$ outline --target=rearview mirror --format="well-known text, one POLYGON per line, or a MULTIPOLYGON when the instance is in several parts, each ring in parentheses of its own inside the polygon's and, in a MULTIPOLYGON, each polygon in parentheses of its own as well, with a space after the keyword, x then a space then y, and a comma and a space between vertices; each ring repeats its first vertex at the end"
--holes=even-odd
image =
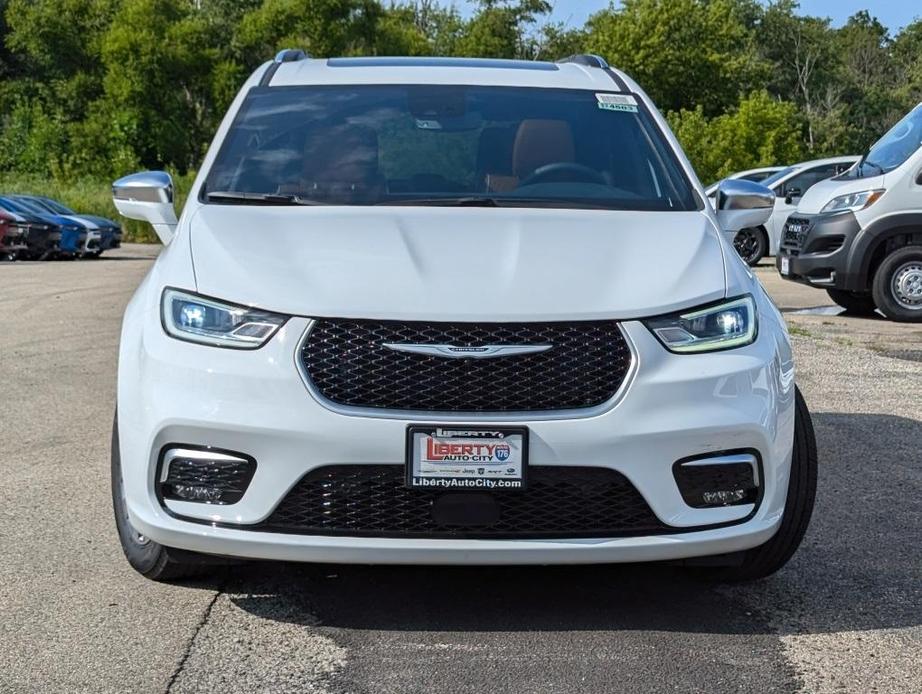
POLYGON ((801 189, 797 188, 792 188, 787 190, 786 194, 785 199, 786 204, 793 204, 795 200, 796 200, 802 197, 802 193, 801 189))
POLYGON ((173 237, 178 222, 173 203, 173 183, 170 175, 162 171, 147 171, 126 176, 114 182, 112 187, 113 201, 119 213, 128 218, 149 222, 164 245, 168 244, 173 237))
POLYGON ((723 232, 728 235, 728 240, 732 241, 738 231, 745 228, 758 227, 768 222, 774 208, 775 196, 770 189, 760 184, 740 179, 723 180, 718 187, 716 205, 718 221, 723 232))

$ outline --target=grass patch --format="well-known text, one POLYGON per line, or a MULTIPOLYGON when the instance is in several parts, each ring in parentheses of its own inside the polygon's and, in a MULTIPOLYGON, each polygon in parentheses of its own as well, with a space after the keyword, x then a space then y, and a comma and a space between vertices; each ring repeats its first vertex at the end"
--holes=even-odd
MULTIPOLYGON (((149 223, 123 218, 117 212, 111 198, 111 181, 85 178, 64 181, 34 175, 0 172, 0 195, 9 194, 30 194, 46 196, 58 200, 78 213, 96 215, 119 221, 124 229, 123 242, 159 243, 158 239, 149 223)), ((194 178, 194 173, 183 176, 174 176, 176 208, 180 212, 194 178)))
POLYGON ((814 337, 813 333, 801 326, 795 325, 789 325, 788 330, 789 334, 797 336, 806 337, 814 337))

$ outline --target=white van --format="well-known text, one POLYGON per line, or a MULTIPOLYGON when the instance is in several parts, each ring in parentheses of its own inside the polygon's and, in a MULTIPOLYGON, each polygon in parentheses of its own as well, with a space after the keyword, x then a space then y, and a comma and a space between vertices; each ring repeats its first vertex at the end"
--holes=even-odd
POLYGON ((777 266, 783 278, 826 289, 836 303, 855 313, 868 314, 878 309, 887 317, 897 321, 922 322, 922 104, 918 104, 863 156, 858 165, 841 175, 816 185, 803 197, 785 225, 777 266))
POLYGON ((774 256, 778 253, 784 223, 801 199, 814 185, 849 169, 859 160, 859 156, 842 156, 798 163, 788 167, 762 180, 761 184, 771 189, 775 194, 774 210, 768 221, 760 227, 742 230, 734 241, 735 246, 744 248, 743 257, 752 266, 765 255, 774 256), (749 236, 754 236, 753 241, 747 244, 744 240, 749 236))

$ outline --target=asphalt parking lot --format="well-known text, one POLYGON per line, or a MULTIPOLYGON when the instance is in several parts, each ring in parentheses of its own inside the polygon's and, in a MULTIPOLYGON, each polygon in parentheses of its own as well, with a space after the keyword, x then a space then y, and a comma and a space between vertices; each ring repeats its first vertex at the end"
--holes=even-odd
POLYGON ((171 586, 146 581, 129 569, 116 540, 109 500, 109 436, 114 403, 116 350, 122 309, 156 254, 156 246, 127 246, 99 261, 0 264, 0 574, 0 692, 652 692, 922 692, 922 355, 922 327, 836 315, 824 293, 782 282, 767 264, 756 272, 790 320, 798 361, 798 381, 814 414, 820 457, 820 483, 814 520, 803 547, 784 571, 761 583, 731 587, 704 586, 671 567, 387 568, 308 566, 261 563, 223 569, 212 578, 171 586))

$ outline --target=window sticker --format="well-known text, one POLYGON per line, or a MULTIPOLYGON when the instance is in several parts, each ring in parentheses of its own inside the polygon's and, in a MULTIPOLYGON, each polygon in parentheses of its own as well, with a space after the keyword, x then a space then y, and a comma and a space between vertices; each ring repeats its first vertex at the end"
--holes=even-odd
POLYGON ((638 108, 636 99, 631 95, 604 93, 596 93, 599 108, 603 110, 619 111, 636 113, 638 108))

